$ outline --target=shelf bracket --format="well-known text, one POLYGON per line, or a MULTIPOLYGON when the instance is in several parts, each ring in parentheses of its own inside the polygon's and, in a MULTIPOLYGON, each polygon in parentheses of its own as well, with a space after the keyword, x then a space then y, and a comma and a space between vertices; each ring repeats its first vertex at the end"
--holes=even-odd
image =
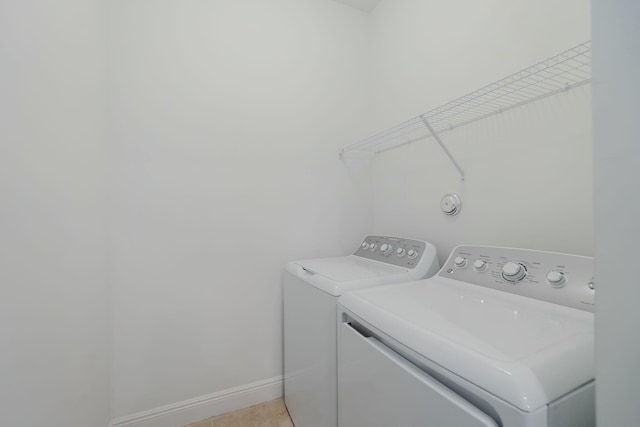
POLYGON ((444 144, 437 133, 433 128, 427 119, 423 116, 421 116, 422 121, 431 134, 438 143, 443 150, 459 172, 461 176, 461 180, 464 181, 465 177, 464 172, 452 154, 444 144))

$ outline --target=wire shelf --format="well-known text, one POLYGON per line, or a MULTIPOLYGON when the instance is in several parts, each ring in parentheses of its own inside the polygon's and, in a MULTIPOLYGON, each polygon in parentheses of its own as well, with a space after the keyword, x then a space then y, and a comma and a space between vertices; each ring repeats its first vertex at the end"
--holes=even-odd
POLYGON ((437 135, 491 116, 588 83, 591 81, 591 40, 581 44, 459 98, 365 139, 340 149, 340 155, 350 151, 362 151, 380 153, 433 136, 447 153, 464 178, 464 174, 437 135))

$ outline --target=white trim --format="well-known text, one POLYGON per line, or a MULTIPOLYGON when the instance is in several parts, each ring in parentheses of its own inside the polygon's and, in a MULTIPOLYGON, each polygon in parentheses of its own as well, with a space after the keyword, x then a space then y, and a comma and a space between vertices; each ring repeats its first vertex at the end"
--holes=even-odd
POLYGON ((180 427, 228 412, 240 409, 281 397, 283 393, 283 380, 282 375, 268 379, 225 390, 207 395, 122 417, 116 418, 110 423, 110 427, 180 427))

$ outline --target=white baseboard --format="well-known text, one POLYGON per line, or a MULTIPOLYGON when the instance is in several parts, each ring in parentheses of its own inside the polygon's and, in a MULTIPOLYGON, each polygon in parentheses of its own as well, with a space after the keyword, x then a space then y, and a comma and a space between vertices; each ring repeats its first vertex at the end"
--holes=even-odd
POLYGON ((110 427, 180 427, 203 420, 207 418, 247 407, 267 401, 279 398, 283 395, 283 378, 279 376, 234 388, 157 408, 131 415, 117 418, 110 423, 110 427))

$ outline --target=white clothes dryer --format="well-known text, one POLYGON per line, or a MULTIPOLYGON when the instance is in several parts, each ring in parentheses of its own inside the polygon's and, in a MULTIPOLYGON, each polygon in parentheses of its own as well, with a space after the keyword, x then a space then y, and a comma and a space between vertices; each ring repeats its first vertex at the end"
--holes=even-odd
POLYGON ((440 272, 430 279, 350 293, 339 300, 340 337, 339 350, 339 427, 422 426, 427 427, 595 427, 594 396, 594 297, 593 258, 529 250, 478 246, 460 246, 455 249, 440 272))
POLYGON ((285 265, 283 273, 284 311, 284 398, 293 422, 297 427, 337 427, 337 299, 346 292, 388 284, 410 281, 431 276, 439 270, 435 246, 420 240, 383 236, 368 236, 354 253, 347 256, 291 262, 285 265))

